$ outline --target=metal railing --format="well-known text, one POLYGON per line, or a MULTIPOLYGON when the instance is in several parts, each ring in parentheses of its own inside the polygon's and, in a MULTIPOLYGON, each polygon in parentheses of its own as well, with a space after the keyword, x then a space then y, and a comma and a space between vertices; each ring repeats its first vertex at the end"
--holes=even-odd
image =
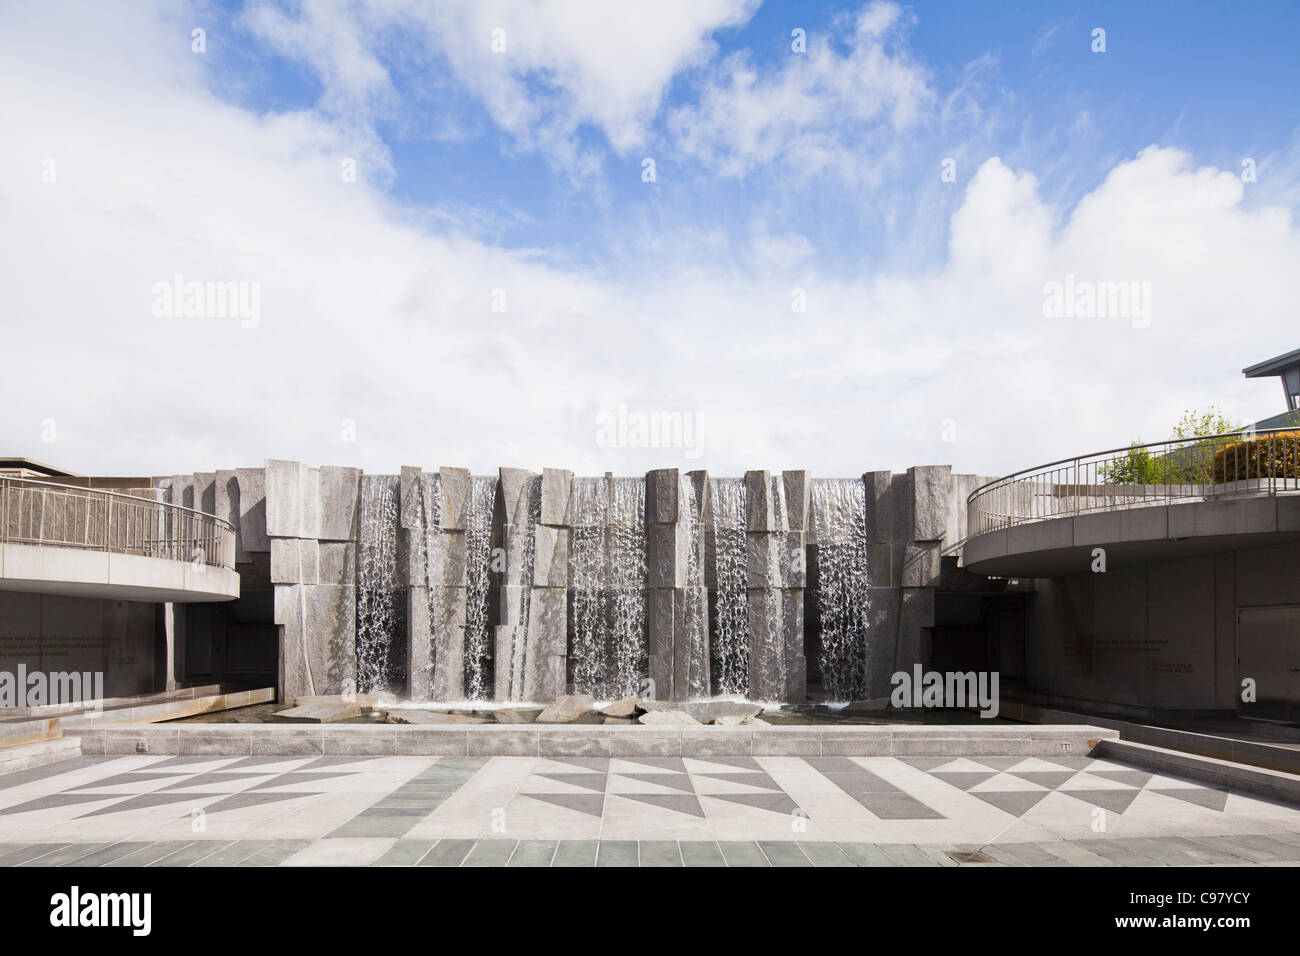
POLYGON ((967 499, 968 537, 1053 518, 1232 495, 1270 495, 1300 491, 1300 429, 1293 427, 1139 444, 1057 461, 1009 475, 977 488, 967 499))
POLYGON ((137 493, 114 492, 27 479, 0 477, 0 541, 130 554, 191 562, 197 567, 235 568, 235 531, 232 525, 219 517, 177 505, 146 498, 137 493))

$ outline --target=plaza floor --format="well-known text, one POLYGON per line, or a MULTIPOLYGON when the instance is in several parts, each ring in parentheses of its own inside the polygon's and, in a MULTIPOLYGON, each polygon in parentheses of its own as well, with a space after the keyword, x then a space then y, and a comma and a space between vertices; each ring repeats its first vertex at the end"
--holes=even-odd
POLYGON ((1051 866, 1300 864, 1300 808, 1114 762, 1083 757, 868 758, 864 757, 567 758, 509 757, 130 757, 85 757, 0 776, 0 866, 442 865, 800 865, 958 865, 973 850, 980 865, 1051 866))

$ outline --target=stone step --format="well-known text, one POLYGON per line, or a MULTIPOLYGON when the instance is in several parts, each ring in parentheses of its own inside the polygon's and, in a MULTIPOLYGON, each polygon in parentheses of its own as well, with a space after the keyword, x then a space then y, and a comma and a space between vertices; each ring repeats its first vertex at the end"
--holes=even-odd
POLYGON ((81 742, 79 737, 59 737, 51 739, 0 748, 0 774, 28 769, 63 760, 81 756, 81 742))

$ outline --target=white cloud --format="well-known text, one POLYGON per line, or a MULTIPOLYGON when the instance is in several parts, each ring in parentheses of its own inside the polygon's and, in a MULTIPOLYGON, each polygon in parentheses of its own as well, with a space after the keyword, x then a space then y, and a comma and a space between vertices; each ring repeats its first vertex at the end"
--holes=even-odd
MULTIPOLYGON (((959 469, 996 473, 1164 432, 1185 408, 1216 403, 1232 416, 1261 417, 1276 410, 1275 386, 1240 379, 1239 367, 1295 346, 1294 303, 1300 295, 1300 240, 1287 210, 1247 203, 1233 173, 1198 167, 1184 152, 1152 147, 1119 165, 1062 220, 1045 204, 1031 175, 990 158, 971 179, 955 216, 929 225, 950 237, 944 266, 828 277, 803 236, 755 223, 751 258, 721 267, 676 236, 648 236, 661 252, 621 275, 568 270, 412 221, 371 182, 342 183, 338 159, 358 149, 349 124, 310 113, 260 117, 214 98, 178 24, 135 6, 86 13, 34 5, 0 11, 0 118, 9 146, 0 156, 0 261, 5 262, 5 413, 0 418, 0 449, 95 473, 159 474, 255 464, 269 456, 393 471, 400 465, 561 466, 592 474, 675 464, 731 475, 753 467, 806 467, 823 476, 949 460, 959 469), (188 278, 261 282, 263 319, 255 330, 222 320, 157 320, 150 315, 150 287, 180 271, 188 278), (1150 281, 1155 305, 1149 329, 1114 320, 1043 318, 1043 284, 1069 273, 1092 280, 1150 281), (618 407, 698 414, 705 427, 705 455, 599 447, 595 416, 618 407), (791 285, 807 289, 808 312, 791 312, 791 285), (358 444, 339 441, 343 419, 356 421, 358 444), (57 160, 57 183, 41 182, 43 159, 57 160), (55 420, 57 442, 40 444, 43 420, 55 420), (958 443, 941 443, 946 418, 956 420, 958 443), (490 310, 493 289, 505 291, 507 312, 490 310)), ((699 244, 718 242, 701 227, 699 244)))
POLYGON ((891 136, 914 125, 933 98, 925 70, 902 50, 890 48, 906 24, 899 8, 893 3, 871 3, 845 25, 847 52, 839 53, 828 32, 807 35, 807 53, 790 52, 779 68, 762 72, 745 52, 734 53, 716 68, 697 105, 678 108, 668 120, 678 149, 718 174, 741 176, 757 166, 778 163, 801 178, 810 178, 828 170, 852 181, 860 178, 891 136))
POLYGON ((642 145, 669 82, 681 71, 706 63, 715 53, 714 31, 744 24, 757 8, 757 0, 661 0, 652 4, 612 4, 604 0, 457 0, 434 4, 402 0, 365 0, 342 7, 324 0, 306 0, 296 17, 279 4, 262 1, 245 16, 249 28, 276 49, 309 65, 325 84, 324 107, 383 101, 392 89, 392 76, 379 62, 380 50, 393 62, 425 68, 428 56, 446 64, 455 80, 478 100, 498 127, 510 135, 517 147, 543 152, 554 167, 566 167, 576 179, 593 174, 597 158, 578 144, 578 129, 585 124, 600 130, 612 148, 623 155, 642 145))

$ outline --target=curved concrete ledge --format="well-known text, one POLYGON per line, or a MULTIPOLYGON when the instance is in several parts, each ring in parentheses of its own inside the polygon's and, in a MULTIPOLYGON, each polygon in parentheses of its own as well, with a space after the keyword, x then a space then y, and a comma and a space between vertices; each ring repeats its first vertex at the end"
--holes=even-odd
POLYGON ((271 756, 351 755, 356 756, 653 756, 657 757, 762 756, 1063 756, 1086 756, 1101 739, 1118 739, 1119 732, 1086 725, 1026 726, 1003 725, 794 727, 483 725, 436 727, 408 725, 352 725, 191 724, 139 726, 112 725, 79 730, 84 754, 123 755, 142 753, 169 755, 271 756))
POLYGON ((240 596, 239 574, 232 569, 208 565, 196 567, 190 562, 97 550, 0 542, 0 589, 140 601, 196 602, 233 600, 240 596))
POLYGON ((1108 568, 1262 546, 1300 539, 1300 495, 1284 494, 1173 502, 1041 520, 971 537, 964 544, 963 565, 972 572, 1000 576, 1047 577, 1089 571, 1094 547, 1105 547, 1108 568))

